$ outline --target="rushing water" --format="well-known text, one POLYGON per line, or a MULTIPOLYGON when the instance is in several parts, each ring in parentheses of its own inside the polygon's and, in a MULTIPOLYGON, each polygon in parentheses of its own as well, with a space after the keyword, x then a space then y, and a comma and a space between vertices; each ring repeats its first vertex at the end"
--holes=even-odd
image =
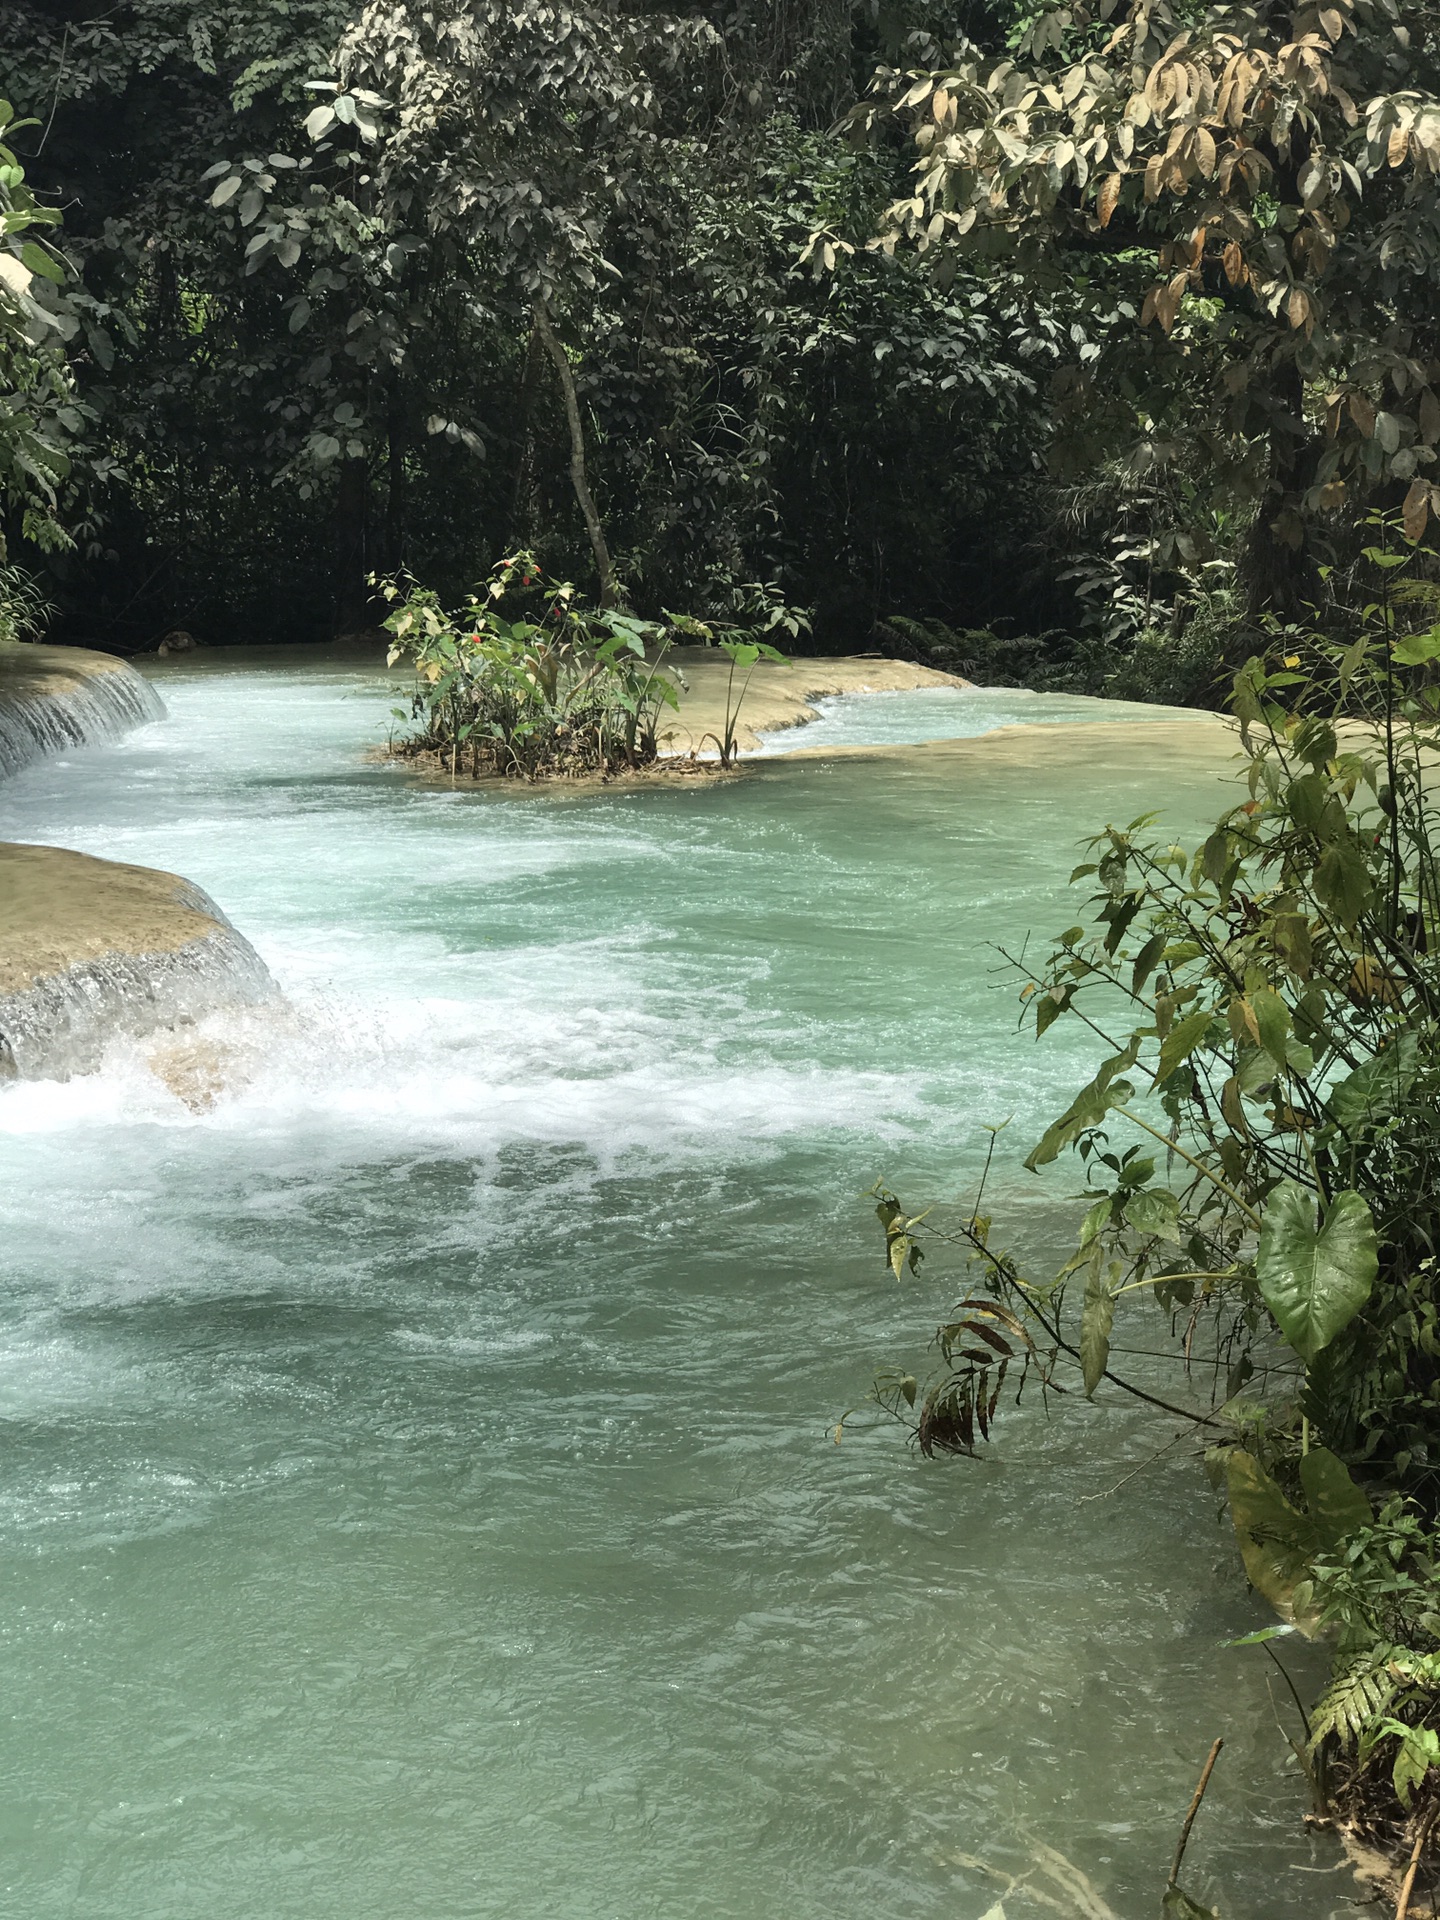
POLYGON ((66 667, 64 653, 56 648, 7 648, 7 661, 12 670, 18 665, 33 667, 37 682, 46 673, 69 682, 62 686, 7 686, 0 707, 0 778, 49 755, 104 740, 118 740, 138 724, 162 718, 162 706, 152 687, 140 674, 118 661, 98 673, 78 674, 66 667))
MULTIPOLYGON (((208 665, 165 674, 168 721, 0 788, 0 833, 178 870, 209 890, 262 952, 291 1006, 227 1018, 180 1051, 119 1047, 99 1075, 0 1093, 4 1449, 0 1449, 0 1911, 33 1920, 512 1920, 978 1920, 1003 1893, 1005 1914, 1151 1920, 1189 1791, 1214 1734, 1228 1743, 1191 1846, 1191 1883, 1237 1920, 1307 1920, 1353 1912, 1334 1852, 1302 1831, 1303 1798, 1272 1721, 1262 1656, 1222 1645, 1259 1622, 1191 1453, 1164 1418, 1113 1406, 1024 1407, 983 1462, 923 1463, 890 1430, 827 1438, 881 1360, 914 1360, 959 1279, 887 1280, 861 1190, 882 1173, 927 1197, 963 1191, 991 1120, 1022 1148, 1087 1056, 1062 1022, 1038 1049, 1015 1036, 1015 998, 986 943, 1067 924, 1072 836, 1163 797, 1194 813, 1215 798, 1214 744, 1103 725, 875 759, 774 761, 736 782, 568 796, 450 793, 359 762, 356 748, 383 731, 391 697, 377 676, 208 665)), ((993 1197, 1038 1245, 1054 1204, 1030 1199, 1014 1153, 993 1197)))

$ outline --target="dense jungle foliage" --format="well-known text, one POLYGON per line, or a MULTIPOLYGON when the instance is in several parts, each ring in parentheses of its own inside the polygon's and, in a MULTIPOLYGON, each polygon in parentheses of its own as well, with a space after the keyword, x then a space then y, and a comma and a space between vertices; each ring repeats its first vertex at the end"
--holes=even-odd
POLYGON ((61 280, 20 257, 33 240, 11 223, 5 310, 32 296, 51 316, 13 385, 48 448, 49 521, 8 494, 9 558, 40 574, 64 638, 141 651, 178 625, 205 642, 351 631, 377 620, 370 575, 406 568, 453 604, 509 552, 532 549, 550 572, 650 619, 667 606, 727 618, 745 581, 775 580, 788 603, 811 607, 816 650, 881 649, 973 669, 987 679, 1203 702, 1252 647, 1254 620, 1327 600, 1326 567, 1353 559, 1366 506, 1404 506, 1414 528, 1429 511, 1435 454, 1436 16, 1411 0, 1302 6, 1007 0, 694 0, 688 5, 517 0, 421 9, 389 0, 7 0, 0 7, 0 92, 35 123, 13 138, 36 210, 65 219, 61 280))

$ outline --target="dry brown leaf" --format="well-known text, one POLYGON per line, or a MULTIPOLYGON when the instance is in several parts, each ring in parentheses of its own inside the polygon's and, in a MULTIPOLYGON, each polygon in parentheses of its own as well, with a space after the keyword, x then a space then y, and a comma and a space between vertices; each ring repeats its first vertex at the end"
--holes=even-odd
POLYGON ((1402 508, 1402 522, 1406 537, 1413 542, 1418 542, 1424 535, 1430 514, 1432 494, 1430 483, 1422 479, 1416 479, 1407 492, 1402 508))
POLYGON ((1123 174, 1117 172, 1107 175, 1101 183, 1096 196, 1096 208, 1100 226, 1107 227, 1112 217, 1119 199, 1123 180, 1123 174))

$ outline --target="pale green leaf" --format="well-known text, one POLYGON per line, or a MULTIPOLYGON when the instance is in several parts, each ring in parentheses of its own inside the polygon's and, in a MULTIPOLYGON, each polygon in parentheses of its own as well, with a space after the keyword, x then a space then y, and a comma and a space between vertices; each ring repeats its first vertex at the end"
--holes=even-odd
POLYGON ((1338 1194, 1317 1228, 1315 1197, 1294 1182, 1284 1181, 1274 1190, 1268 1201, 1259 1239, 1256 1268, 1260 1291, 1286 1340, 1307 1363, 1323 1350, 1355 1316, 1368 1300, 1378 1268, 1378 1242, 1370 1208, 1357 1192, 1338 1194))

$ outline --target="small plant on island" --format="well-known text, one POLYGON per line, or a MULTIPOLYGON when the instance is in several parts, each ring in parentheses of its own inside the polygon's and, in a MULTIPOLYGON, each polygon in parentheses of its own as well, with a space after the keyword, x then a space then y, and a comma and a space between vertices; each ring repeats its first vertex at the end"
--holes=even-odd
MULTIPOLYGON (((451 613, 433 590, 403 576, 374 582, 388 604, 389 662, 412 661, 418 678, 409 713, 396 708, 396 718, 421 722, 417 731, 392 745, 401 757, 433 756, 455 776, 522 778, 610 776, 660 765, 660 726, 665 710, 677 710, 684 677, 665 662, 677 640, 721 648, 731 660, 722 733, 702 737, 715 742, 722 769, 734 766, 739 712, 758 661, 784 662, 784 656, 762 636, 776 630, 799 631, 809 621, 762 588, 756 629, 667 613, 660 622, 586 602, 573 585, 545 575, 532 553, 523 552, 500 561, 485 584, 451 613), (736 690, 737 668, 746 676, 736 690)), ((700 764, 693 753, 664 763, 688 772, 700 764)))
POLYGON ((587 606, 571 584, 548 578, 530 553, 503 559, 484 584, 452 614, 433 590, 403 577, 376 583, 392 610, 383 624, 391 636, 389 663, 413 660, 418 680, 409 717, 423 724, 395 749, 404 756, 435 754, 452 771, 533 779, 546 775, 611 774, 655 763, 658 753, 657 725, 663 708, 677 706, 676 686, 658 669, 669 644, 664 629, 620 610, 587 606))

